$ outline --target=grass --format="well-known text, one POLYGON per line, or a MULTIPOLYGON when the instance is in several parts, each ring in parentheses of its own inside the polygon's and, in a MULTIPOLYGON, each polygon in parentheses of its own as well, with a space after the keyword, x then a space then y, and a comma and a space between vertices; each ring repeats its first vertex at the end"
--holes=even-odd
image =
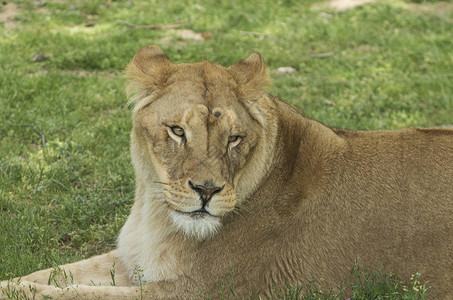
MULTIPOLYGON (((32 1, 16 0, 12 17, 14 28, 0 28, 0 179, 0 279, 24 275, 30 272, 105 252, 114 247, 117 234, 128 214, 133 199, 134 179, 128 151, 131 125, 121 74, 135 52, 146 44, 159 44, 174 62, 209 60, 228 65, 256 51, 262 54, 270 68, 273 82, 272 93, 292 103, 311 117, 331 126, 358 129, 396 129, 412 126, 437 126, 453 123, 453 55, 451 48, 453 5, 436 1, 381 1, 340 13, 324 7, 317 1, 267 0, 251 1, 209 0, 201 2, 190 0, 173 1, 103 0, 49 1, 42 8, 32 1), (183 27, 211 37, 202 41, 189 40, 168 29, 152 30, 133 28, 120 24, 118 20, 140 25, 184 23, 183 27), (278 75, 274 71, 281 66, 292 66, 297 72, 287 75, 278 75)), ((0 14, 11 8, 0 4, 0 14)))
POLYGON ((379 270, 367 270, 356 263, 351 270, 349 278, 345 279, 338 293, 331 290, 323 291, 321 281, 313 281, 301 286, 295 286, 275 290, 276 299, 299 299, 312 300, 365 299, 426 299, 428 292, 428 287, 420 282, 421 275, 417 273, 411 276, 410 280, 405 283, 395 274, 385 275, 379 270))

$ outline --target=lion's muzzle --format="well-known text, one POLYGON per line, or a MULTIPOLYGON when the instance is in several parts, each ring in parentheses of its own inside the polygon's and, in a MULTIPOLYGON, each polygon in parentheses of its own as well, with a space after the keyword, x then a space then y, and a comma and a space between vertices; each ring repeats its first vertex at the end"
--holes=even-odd
POLYGON ((224 186, 220 187, 213 184, 212 181, 206 181, 203 185, 199 184, 193 184, 189 179, 188 183, 191 189, 192 189, 200 195, 200 200, 202 201, 202 205, 201 210, 204 210, 206 206, 215 194, 216 194, 222 191, 224 186))

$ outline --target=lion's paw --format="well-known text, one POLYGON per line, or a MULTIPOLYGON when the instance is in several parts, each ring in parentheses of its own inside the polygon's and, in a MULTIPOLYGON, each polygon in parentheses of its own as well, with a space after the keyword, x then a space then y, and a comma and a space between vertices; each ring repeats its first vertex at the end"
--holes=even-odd
POLYGON ((14 279, 15 280, 2 281, 0 287, 0 300, 15 299, 58 299, 56 298, 68 299, 77 297, 77 290, 73 287, 61 288, 57 288, 52 286, 14 279))

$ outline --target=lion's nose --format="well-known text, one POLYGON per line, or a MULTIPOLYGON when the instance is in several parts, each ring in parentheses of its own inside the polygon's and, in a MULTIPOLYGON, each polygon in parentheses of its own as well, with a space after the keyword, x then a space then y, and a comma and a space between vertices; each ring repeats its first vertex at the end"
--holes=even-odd
POLYGON ((204 208, 211 199, 212 198, 214 194, 218 193, 224 188, 222 187, 214 186, 214 184, 213 183, 208 181, 203 184, 193 184, 189 179, 189 186, 195 191, 199 194, 202 201, 203 207, 204 208))

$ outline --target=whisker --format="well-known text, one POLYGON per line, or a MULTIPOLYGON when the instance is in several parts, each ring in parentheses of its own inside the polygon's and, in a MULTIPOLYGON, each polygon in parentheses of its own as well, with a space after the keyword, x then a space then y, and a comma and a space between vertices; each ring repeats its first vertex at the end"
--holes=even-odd
POLYGON ((244 220, 246 220, 246 219, 242 213, 242 212, 237 210, 233 210, 232 213, 233 214, 234 214, 240 217, 244 220))
POLYGON ((167 183, 159 181, 153 181, 154 183, 158 183, 166 185, 169 185, 169 183, 167 183))

